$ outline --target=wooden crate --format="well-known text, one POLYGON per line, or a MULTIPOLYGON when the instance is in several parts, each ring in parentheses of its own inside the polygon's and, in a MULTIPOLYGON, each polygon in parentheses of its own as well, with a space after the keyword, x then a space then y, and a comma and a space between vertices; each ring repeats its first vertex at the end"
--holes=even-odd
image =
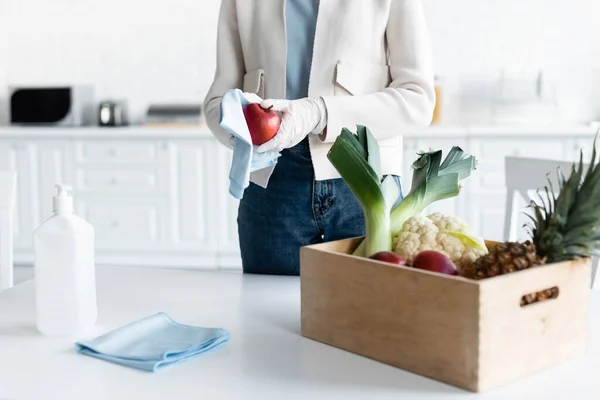
POLYGON ((388 264, 350 255, 362 239, 356 238, 301 248, 301 323, 303 336, 372 359, 475 392, 484 391, 521 378, 584 353, 587 345, 591 271, 591 260, 557 263, 479 281, 388 264), (557 298, 520 307, 521 296, 557 286, 560 291, 557 298))

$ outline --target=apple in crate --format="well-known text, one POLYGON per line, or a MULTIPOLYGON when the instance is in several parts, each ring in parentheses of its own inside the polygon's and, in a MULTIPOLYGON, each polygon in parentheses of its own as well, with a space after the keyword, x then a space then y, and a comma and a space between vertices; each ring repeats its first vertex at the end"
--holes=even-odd
POLYGON ((277 112, 271 110, 272 106, 268 109, 264 109, 257 103, 251 103, 243 108, 244 116, 250 133, 251 139, 253 144, 259 146, 271 140, 277 133, 280 127, 281 119, 277 112))
POLYGON ((396 253, 387 251, 383 251, 374 254, 368 258, 375 260, 404 266, 406 265, 406 259, 396 253))
POLYGON ((457 269, 455 265, 447 256, 440 252, 432 250, 425 250, 417 254, 413 261, 413 267, 416 268, 449 275, 458 275, 457 269))

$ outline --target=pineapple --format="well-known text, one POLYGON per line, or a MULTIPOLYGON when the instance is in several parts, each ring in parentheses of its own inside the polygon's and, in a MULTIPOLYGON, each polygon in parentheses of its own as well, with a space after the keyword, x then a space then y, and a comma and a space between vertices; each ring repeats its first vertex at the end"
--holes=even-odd
POLYGON ((538 256, 535 245, 529 241, 523 243, 515 242, 501 243, 489 250, 489 253, 479 257, 463 271, 463 275, 473 279, 483 279, 495 276, 529 268, 533 266, 544 264, 547 260, 538 256))
MULTIPOLYGON (((526 215, 532 220, 527 226, 530 239, 522 243, 514 242, 502 243, 491 249, 489 253, 480 257, 462 271, 463 276, 473 279, 484 279, 545 264, 577 259, 600 254, 600 164, 596 163, 595 137, 591 161, 587 170, 583 163, 583 153, 581 153, 579 162, 574 164, 568 180, 559 169, 557 173, 559 186, 557 196, 551 184, 544 188, 545 196, 538 193, 540 202, 532 201, 529 207, 533 210, 532 215, 526 215)), ((524 296, 521 301, 522 305, 558 296, 558 289, 552 288, 541 292, 524 296)))

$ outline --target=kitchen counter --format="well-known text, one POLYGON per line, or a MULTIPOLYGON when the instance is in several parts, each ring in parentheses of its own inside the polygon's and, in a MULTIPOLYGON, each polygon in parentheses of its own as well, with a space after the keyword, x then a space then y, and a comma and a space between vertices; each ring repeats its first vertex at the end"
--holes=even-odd
POLYGON ((194 139, 213 136, 204 123, 196 126, 191 125, 157 126, 136 126, 114 127, 103 127, 93 126, 87 127, 49 126, 31 127, 27 126, 4 127, 0 127, 0 138, 23 139, 108 139, 133 139, 138 138, 142 139, 155 138, 163 139, 170 138, 177 139, 186 138, 194 139))
POLYGON ((598 129, 594 126, 579 124, 503 124, 487 125, 483 124, 479 125, 444 125, 432 125, 424 129, 412 131, 403 136, 407 138, 432 137, 439 138, 450 137, 476 138, 499 137, 521 137, 525 136, 538 137, 559 137, 582 136, 594 135, 598 129))
MULTIPOLYGON (((165 126, 91 127, 0 127, 0 138, 21 138, 25 139, 34 138, 101 138, 105 139, 126 138, 193 138, 212 137, 211 133, 204 123, 197 126, 183 126, 175 125, 171 127, 165 126)), ((501 137, 512 136, 539 136, 543 137, 552 136, 592 135, 599 129, 590 125, 576 124, 508 124, 504 125, 433 125, 423 129, 410 130, 402 135, 406 138, 433 137, 489 137, 497 136, 501 137)))
MULTIPOLYGON (((241 262, 237 232, 238 201, 228 193, 232 152, 217 141, 205 125, 189 126, 172 126, 86 127, 0 127, 0 170, 15 170, 18 177, 17 206, 15 212, 15 263, 30 264, 34 258, 31 233, 51 212, 51 199, 55 192, 54 183, 60 181, 72 184, 77 212, 97 228, 97 260, 103 264, 159 267, 165 265, 193 268, 239 268, 241 262)), ((589 160, 595 131, 591 125, 436 125, 417 131, 403 132, 403 150, 398 155, 402 164, 402 183, 405 193, 410 189, 412 164, 421 150, 440 149, 446 154, 454 145, 477 157, 477 171, 466 181, 460 197, 441 201, 426 210, 448 212, 463 218, 479 233, 490 240, 502 240, 506 203, 504 161, 508 155, 566 161, 577 161, 581 148, 589 160)), ((545 184, 545 178, 540 176, 541 184, 545 184)))
POLYGON ((204 272, 126 267, 99 267, 97 274, 99 317, 96 331, 91 336, 98 335, 137 319, 162 311, 184 324, 221 327, 231 331, 231 340, 224 347, 153 374, 136 370, 77 354, 72 344, 77 338, 66 339, 41 337, 34 328, 34 288, 31 281, 0 293, 0 399, 58 399, 62 400, 129 399, 261 399, 417 399, 422 400, 455 399, 598 399, 597 373, 600 369, 600 292, 593 293, 589 351, 587 355, 484 394, 474 394, 304 338, 300 334, 299 278, 244 275, 232 272, 204 272))

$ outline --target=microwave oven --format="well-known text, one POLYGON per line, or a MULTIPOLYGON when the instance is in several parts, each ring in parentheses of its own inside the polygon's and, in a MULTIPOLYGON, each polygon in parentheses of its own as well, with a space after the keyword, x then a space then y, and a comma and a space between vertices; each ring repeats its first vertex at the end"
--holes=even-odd
POLYGON ((14 125, 49 125, 72 126, 83 126, 95 124, 95 117, 94 92, 92 86, 58 86, 34 87, 12 86, 8 88, 9 102, 9 122, 14 125))

